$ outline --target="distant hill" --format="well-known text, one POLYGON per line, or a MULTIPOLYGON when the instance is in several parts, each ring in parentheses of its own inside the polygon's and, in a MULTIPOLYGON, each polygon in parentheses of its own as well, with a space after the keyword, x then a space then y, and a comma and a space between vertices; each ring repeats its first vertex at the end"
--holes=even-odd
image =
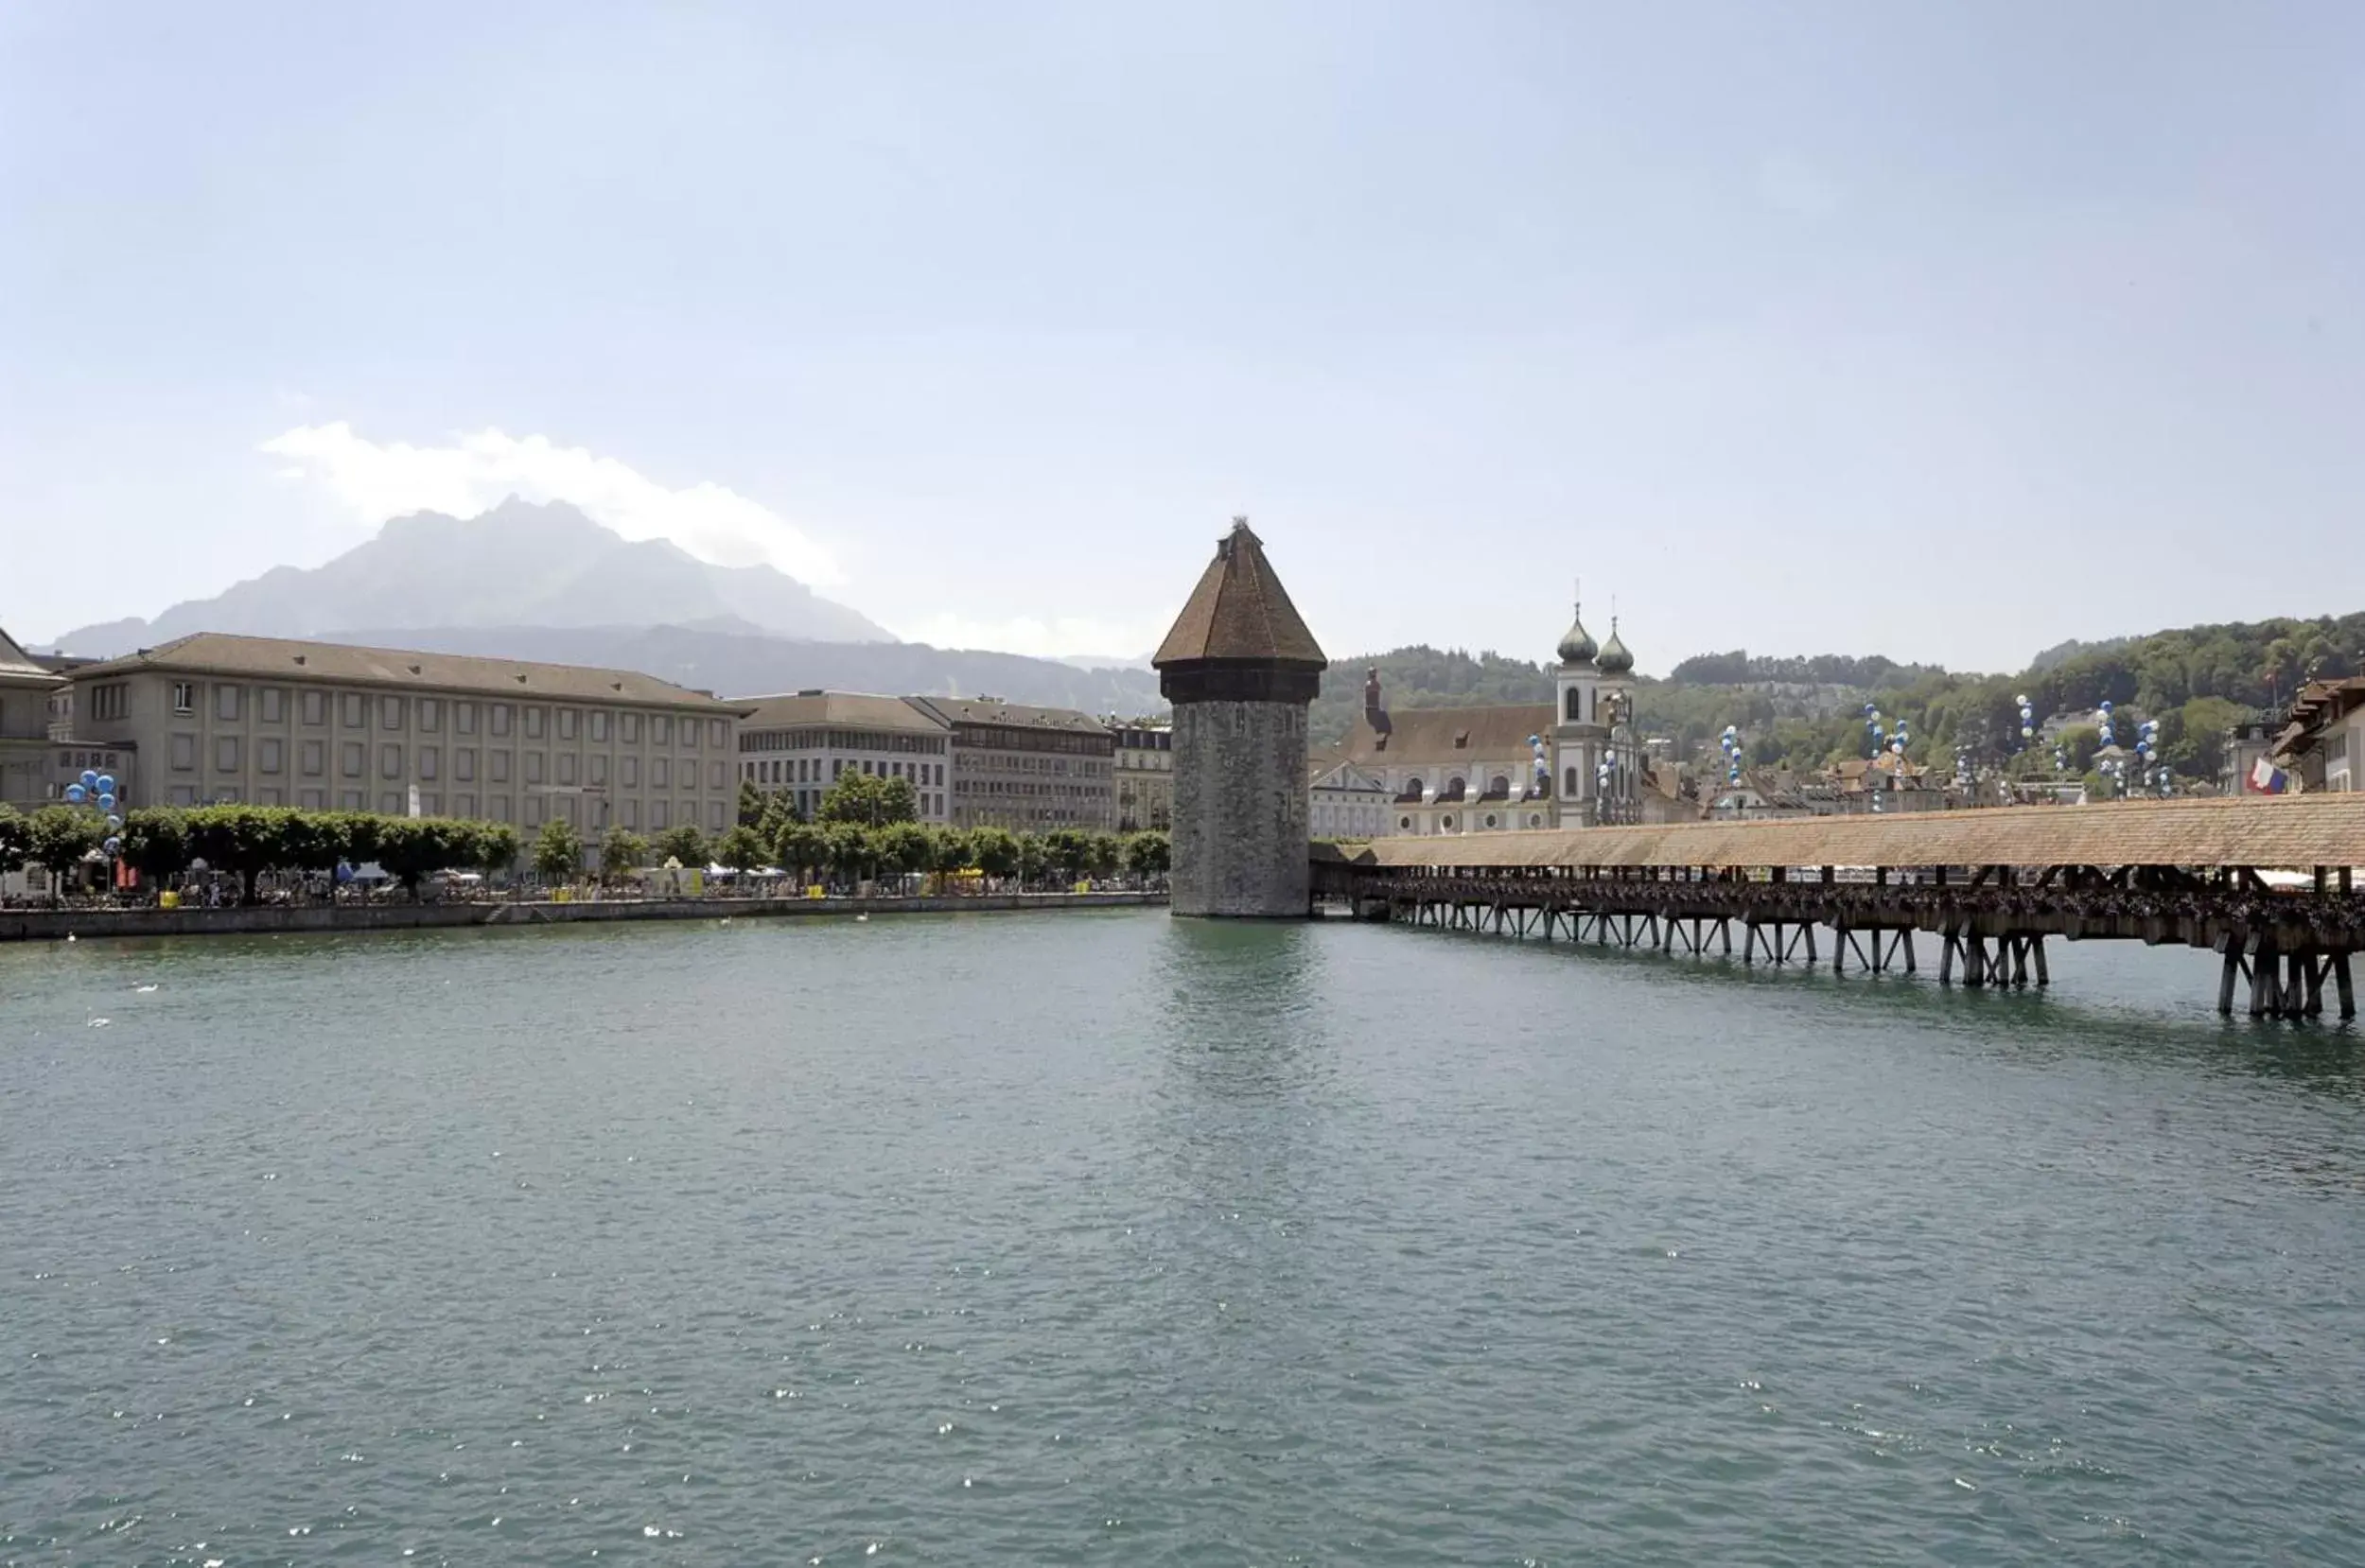
POLYGON ((1945 673, 1941 666, 1902 665, 1881 655, 1751 656, 1744 649, 1726 653, 1693 655, 1677 664, 1666 678, 1673 684, 1697 686, 1839 687, 1861 689, 1908 685, 1928 675, 1945 673))
POLYGON ((666 540, 629 541, 564 502, 537 506, 514 497, 468 520, 425 512, 392 519, 373 538, 316 568, 276 567, 209 599, 177 603, 150 620, 132 618, 79 628, 57 639, 58 648, 82 655, 115 655, 201 631, 296 637, 346 637, 361 627, 491 628, 675 625, 834 642, 894 642, 893 634, 769 566, 724 567, 700 561, 666 540))
POLYGON ((627 669, 727 696, 766 695, 815 688, 882 694, 997 697, 1012 703, 1076 708, 1096 715, 1134 716, 1165 711, 1154 671, 1126 668, 1081 670, 1060 661, 991 652, 943 650, 919 643, 822 643, 686 627, 365 627, 339 634, 343 639, 367 645, 627 669))

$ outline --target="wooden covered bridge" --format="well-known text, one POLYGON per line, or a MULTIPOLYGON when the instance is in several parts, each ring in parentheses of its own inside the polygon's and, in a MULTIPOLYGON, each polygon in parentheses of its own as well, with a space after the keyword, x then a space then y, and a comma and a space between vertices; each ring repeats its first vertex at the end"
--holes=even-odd
POLYGON ((1915 970, 1917 933, 1937 939, 1940 981, 1974 986, 2045 984, 2047 937, 2186 945, 2221 954, 2218 1011, 2231 1014, 2244 987, 2252 1017, 2316 1018, 2329 982, 2340 1018, 2356 1016, 2351 955, 2365 946, 2365 901, 2354 892, 2352 867, 2365 862, 2365 793, 1960 810, 1929 813, 1388 838, 1358 847, 1316 846, 1311 875, 1314 902, 1370 919, 1696 953, 1736 951, 1746 963, 1819 963, 1817 931, 1830 932, 1834 969, 1915 970))

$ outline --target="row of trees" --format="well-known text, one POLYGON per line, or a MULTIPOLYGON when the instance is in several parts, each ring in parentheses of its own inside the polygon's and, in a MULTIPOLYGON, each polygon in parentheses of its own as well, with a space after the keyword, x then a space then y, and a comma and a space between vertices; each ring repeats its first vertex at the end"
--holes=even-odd
MULTIPOLYGON (((990 877, 1024 879, 1104 877, 1121 870, 1143 878, 1163 875, 1170 868, 1170 841, 1165 833, 1116 834, 1064 828, 1039 835, 990 828, 969 829, 925 826, 915 822, 803 821, 789 818, 769 833, 743 823, 710 843, 693 828, 675 828, 653 841, 622 828, 611 828, 598 845, 600 871, 616 880, 641 866, 673 859, 685 865, 714 863, 744 871, 779 868, 806 880, 856 881, 889 873, 951 873, 974 870, 990 877)), ((543 845, 536 844, 536 862, 541 863, 543 845)))
MULTIPOLYGON (((134 810, 124 818, 119 833, 118 857, 148 880, 159 881, 186 873, 199 864, 238 878, 242 898, 252 898, 256 875, 268 872, 333 873, 340 863, 375 862, 413 891, 428 874, 447 869, 503 871, 517 862, 522 844, 517 828, 505 824, 445 818, 415 818, 241 805, 134 810)), ((87 807, 45 806, 27 818, 0 808, 0 872, 22 869, 28 864, 66 873, 102 846, 110 833, 104 817, 87 807)))

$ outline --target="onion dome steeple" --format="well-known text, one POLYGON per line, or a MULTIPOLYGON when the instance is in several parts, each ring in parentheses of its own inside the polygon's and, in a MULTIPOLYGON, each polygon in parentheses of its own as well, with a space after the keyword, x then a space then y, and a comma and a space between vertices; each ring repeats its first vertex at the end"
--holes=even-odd
POLYGON ((1634 666, 1634 657, 1618 634, 1618 619, 1614 615, 1612 636, 1598 653, 1598 667, 1603 673, 1621 674, 1630 672, 1634 666))
POLYGON ((1560 662, 1565 665, 1579 665, 1593 662, 1599 647, 1582 623, 1580 601, 1573 609, 1571 625, 1558 644, 1557 653, 1560 662))

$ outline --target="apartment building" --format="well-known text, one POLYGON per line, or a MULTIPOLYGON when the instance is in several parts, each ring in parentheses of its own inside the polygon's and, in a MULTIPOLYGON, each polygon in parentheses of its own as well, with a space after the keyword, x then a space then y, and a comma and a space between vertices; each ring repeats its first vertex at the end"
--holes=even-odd
POLYGON ((1112 721, 1108 726, 1115 738, 1113 767, 1116 827, 1119 831, 1170 830, 1172 824, 1173 790, 1173 731, 1168 726, 1124 724, 1112 721))
POLYGON ((768 792, 786 791, 800 813, 810 818, 832 783, 848 771, 911 781, 922 822, 938 825, 950 821, 950 725, 905 699, 810 689, 788 695, 744 699, 745 714, 738 732, 739 776, 768 792))
POLYGON ((76 741, 135 748, 141 763, 130 805, 241 803, 478 818, 513 823, 530 834, 554 816, 594 837, 613 824, 647 833, 688 822, 715 832, 731 821, 739 775, 732 762, 743 706, 633 671, 201 633, 129 656, 68 671, 76 741))
POLYGON ((946 727, 951 742, 951 823, 956 827, 996 826, 1017 831, 1041 832, 1060 828, 1113 830, 1116 822, 1114 776, 1115 736, 1095 719, 1077 710, 1010 705, 994 698, 956 699, 912 697, 906 702, 946 727))
POLYGON ((78 740, 72 728, 71 690, 61 671, 82 662, 55 656, 30 654, 0 629, 0 803, 26 812, 59 801, 86 770, 114 777, 126 790, 134 782, 137 758, 131 747, 78 740))

